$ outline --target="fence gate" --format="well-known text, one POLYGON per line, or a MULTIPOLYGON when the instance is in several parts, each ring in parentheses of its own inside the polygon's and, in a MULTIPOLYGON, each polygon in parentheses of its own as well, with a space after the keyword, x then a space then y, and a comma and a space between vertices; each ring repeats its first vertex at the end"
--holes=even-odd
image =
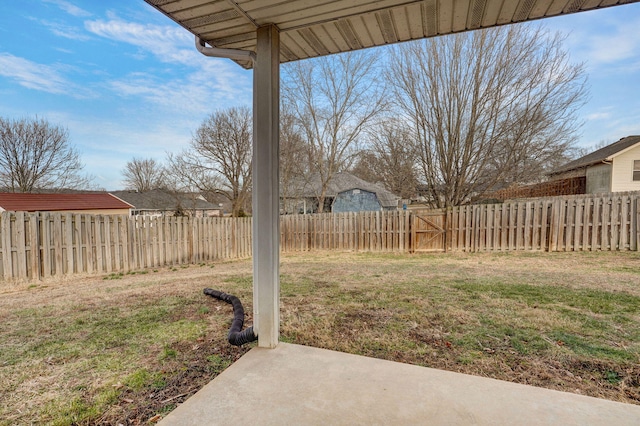
POLYGON ((445 224, 446 216, 444 212, 437 210, 432 210, 428 211, 418 211, 412 212, 411 229, 411 252, 444 252, 446 239, 445 224))

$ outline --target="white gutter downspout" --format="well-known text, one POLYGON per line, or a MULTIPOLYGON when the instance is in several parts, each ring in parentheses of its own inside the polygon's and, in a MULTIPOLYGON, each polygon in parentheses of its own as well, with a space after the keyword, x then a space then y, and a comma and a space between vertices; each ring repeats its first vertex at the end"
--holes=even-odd
POLYGON ((252 65, 256 60, 256 56, 255 52, 245 50, 235 49, 216 48, 212 47, 206 47, 204 41, 200 39, 197 35, 195 38, 195 46, 199 52, 206 56, 213 57, 226 58, 234 60, 238 60, 251 61, 252 65))

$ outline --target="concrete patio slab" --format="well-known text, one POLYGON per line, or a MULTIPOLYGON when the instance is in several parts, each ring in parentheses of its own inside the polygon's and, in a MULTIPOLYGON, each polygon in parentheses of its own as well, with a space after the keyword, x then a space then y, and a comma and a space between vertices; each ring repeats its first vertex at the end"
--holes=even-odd
POLYGON ((274 349, 254 348, 159 423, 163 426, 186 425, 423 425, 640 425, 640 406, 620 403, 507 382, 296 345, 281 343, 274 349))

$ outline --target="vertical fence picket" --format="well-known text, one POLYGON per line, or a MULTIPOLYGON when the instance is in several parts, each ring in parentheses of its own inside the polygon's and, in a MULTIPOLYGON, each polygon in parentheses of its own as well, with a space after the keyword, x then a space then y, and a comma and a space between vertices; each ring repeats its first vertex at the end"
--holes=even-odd
POLYGON ((16 257, 17 277, 20 279, 28 279, 27 268, 25 230, 25 216, 24 212, 16 212, 15 228, 16 230, 16 257))
POLYGON ((508 224, 509 216, 507 208, 507 204, 503 203, 500 207, 501 226, 500 239, 500 247, 501 251, 508 251, 508 224))
POLYGON ((478 220, 477 245, 477 251, 486 251, 486 237, 487 231, 486 224, 487 216, 486 212, 487 206, 485 205, 479 205, 477 214, 478 220))
POLYGON ((2 260, 3 272, 2 276, 5 281, 11 280, 13 278, 12 257, 11 232, 11 222, 13 214, 8 212, 2 212, 0 215, 0 229, 2 249, 2 260))
POLYGON ((541 223, 542 207, 542 203, 539 201, 532 203, 532 219, 531 242, 531 250, 538 251, 543 250, 541 240, 541 234, 542 228, 541 223))
POLYGON ((64 270, 61 272, 67 275, 71 275, 74 271, 74 254, 73 231, 73 221, 71 213, 66 213, 62 215, 63 254, 62 252, 64 270))
POLYGON ((564 251, 574 251, 574 242, 573 240, 574 234, 576 202, 575 200, 568 200, 566 203, 566 220, 563 222, 566 223, 565 230, 564 246, 564 251))
POLYGON ((617 196, 612 198, 610 221, 610 225, 611 231, 610 230, 611 240, 611 250, 620 250, 619 244, 620 218, 619 219, 620 212, 620 208, 621 198, 617 196))
POLYGON ((549 222, 550 202, 547 200, 543 200, 540 205, 541 214, 540 215, 540 250, 545 251, 549 251, 549 222))
POLYGON ((591 238, 592 251, 601 250, 602 248, 601 232, 600 231, 602 224, 602 207, 604 202, 601 198, 593 201, 592 229, 591 238))
POLYGON ((553 201, 551 208, 550 227, 550 232, 549 251, 554 252, 558 251, 559 235, 559 229, 560 227, 559 220, 561 208, 561 201, 557 199, 553 201))
POLYGON ((456 212, 458 208, 454 207, 448 210, 448 218, 447 222, 450 226, 448 237, 449 250, 457 250, 458 230, 459 230, 458 219, 456 212))
POLYGON ((576 200, 574 221, 573 246, 575 251, 582 251, 584 250, 582 238, 583 230, 584 225, 583 221, 585 205, 585 200, 583 199, 576 200))
POLYGON ((51 247, 52 230, 51 217, 49 213, 42 213, 41 216, 42 220, 40 222, 41 242, 42 276, 46 278, 52 276, 53 270, 52 264, 51 247))
POLYGON ((629 217, 630 205, 628 196, 624 196, 620 198, 620 213, 619 236, 619 250, 629 250, 629 246, 630 224, 629 217))
POLYGON ((105 272, 110 273, 114 271, 113 258, 113 219, 111 215, 103 215, 104 223, 104 246, 105 244, 104 256, 105 272))
POLYGON ((105 267, 105 252, 104 248, 105 244, 104 219, 103 215, 99 215, 94 217, 95 225, 95 231, 96 263, 96 272, 100 273, 105 272, 106 268, 105 267))
POLYGON ((472 206, 464 206, 465 222, 464 232, 465 236, 465 243, 464 241, 465 251, 469 252, 473 250, 472 243, 472 235, 473 231, 472 224, 472 211, 473 213, 472 206))
POLYGON ((95 236, 94 223, 93 216, 85 214, 83 214, 83 222, 84 226, 83 228, 85 236, 86 258, 87 265, 86 270, 87 273, 96 273, 95 265, 95 261, 96 257, 95 250, 96 243, 95 236))
POLYGON ((124 270, 123 263, 122 253, 121 246, 122 248, 121 239, 121 226, 122 216, 114 216, 112 219, 112 226, 113 262, 113 270, 117 272, 124 270))
POLYGON ((84 265, 84 256, 82 251, 83 245, 82 245, 81 222, 81 215, 75 212, 72 216, 72 230, 74 251, 73 255, 74 261, 74 273, 85 273, 86 271, 84 265))
POLYGON ((63 255, 62 232, 62 218, 60 214, 56 214, 52 216, 53 230, 52 236, 53 256, 53 263, 55 270, 52 275, 63 275, 63 255))
MULTIPOLYGON (((29 279, 34 280, 40 279, 40 252, 38 239, 39 237, 38 229, 39 223, 39 216, 36 214, 30 214, 28 218, 29 239, 28 237, 29 245, 29 270, 30 272, 29 279)), ((70 273, 73 272, 72 268, 70 273)))
POLYGON ((522 225, 523 235, 523 250, 531 250, 532 223, 532 217, 531 212, 532 202, 527 202, 522 204, 524 210, 522 215, 523 219, 522 225))
POLYGON ((586 251, 593 250, 592 243, 590 239, 591 231, 591 227, 593 226, 591 218, 593 205, 593 199, 584 199, 584 205, 582 223, 582 250, 586 251))
POLYGON ((608 250, 612 249, 611 244, 611 197, 605 197, 603 200, 602 218, 601 235, 601 250, 608 250))

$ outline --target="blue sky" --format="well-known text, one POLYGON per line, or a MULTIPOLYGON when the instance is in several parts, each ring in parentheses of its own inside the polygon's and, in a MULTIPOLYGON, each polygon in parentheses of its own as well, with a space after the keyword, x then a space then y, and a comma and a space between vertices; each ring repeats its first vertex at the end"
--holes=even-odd
MULTIPOLYGON (((94 176, 97 185, 108 190, 121 189, 121 170, 132 157, 164 160, 167 152, 177 152, 188 145, 193 133, 207 115, 219 108, 251 104, 251 74, 229 60, 204 57, 195 50, 193 37, 141 0, 0 0, 0 116, 13 119, 38 117, 69 129, 70 141, 79 151, 88 173, 94 176)), ((574 62, 586 61, 591 97, 581 111, 581 118, 585 121, 579 146, 590 147, 602 141, 611 142, 640 131, 640 3, 540 21, 551 29, 567 33, 566 46, 574 62)))

